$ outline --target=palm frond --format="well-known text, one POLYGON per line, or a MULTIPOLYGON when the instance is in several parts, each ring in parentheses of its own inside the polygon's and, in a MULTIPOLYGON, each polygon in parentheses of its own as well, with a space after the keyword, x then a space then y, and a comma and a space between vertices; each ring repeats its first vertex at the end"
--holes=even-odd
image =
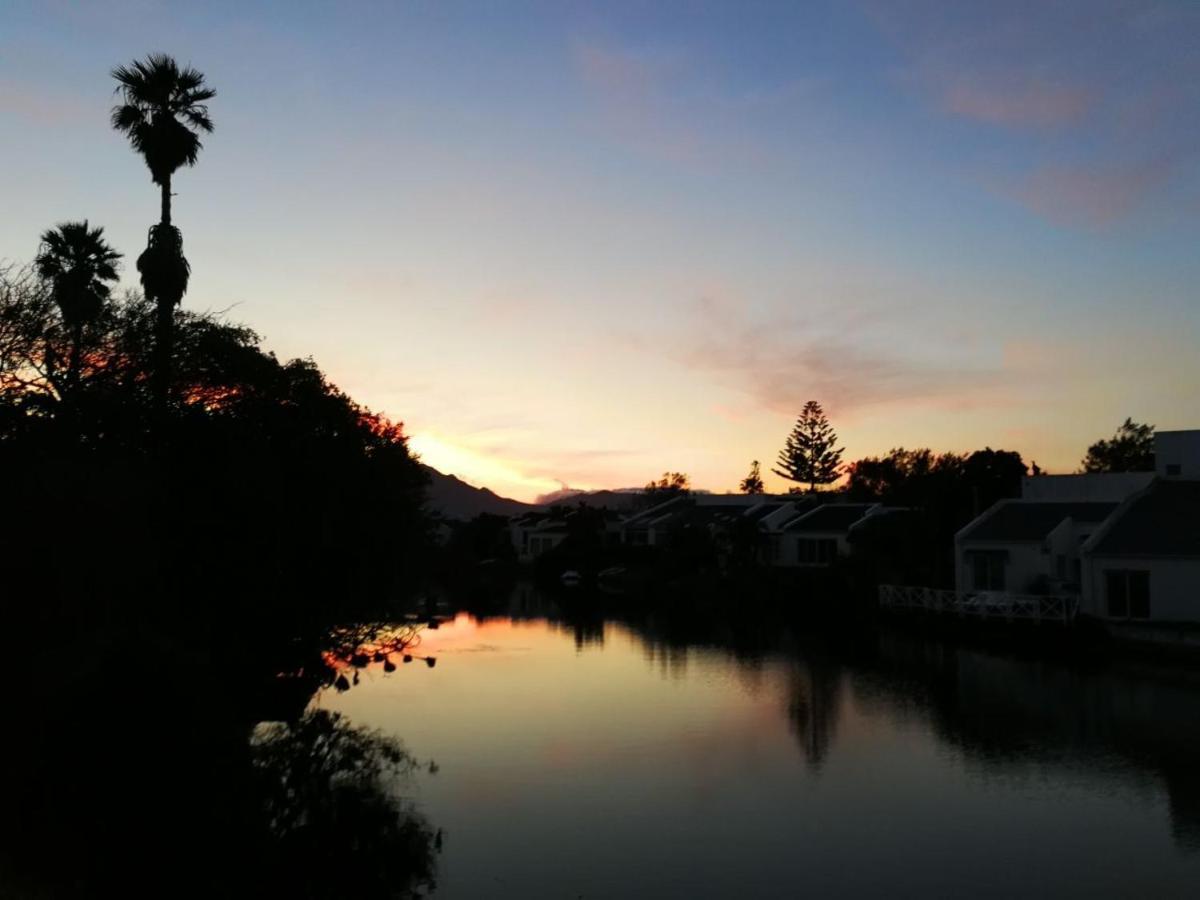
POLYGON ((68 323, 78 324, 96 317, 110 293, 109 282, 117 280, 120 254, 104 240, 102 227, 89 227, 88 220, 80 222, 65 222, 43 233, 35 265, 38 275, 48 283, 51 295, 68 323))
POLYGON ((142 59, 113 69, 112 73, 124 102, 114 107, 111 116, 111 126, 127 135, 134 150, 143 156, 155 182, 162 184, 181 166, 195 164, 202 146, 197 133, 212 133, 214 126, 205 102, 216 96, 216 92, 204 85, 204 75, 190 66, 181 69, 173 58, 163 53, 153 53, 142 59))

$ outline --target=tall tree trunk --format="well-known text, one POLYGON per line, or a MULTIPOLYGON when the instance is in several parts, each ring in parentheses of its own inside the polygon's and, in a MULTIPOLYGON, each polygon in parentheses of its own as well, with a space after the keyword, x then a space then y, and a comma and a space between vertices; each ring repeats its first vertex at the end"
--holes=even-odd
MULTIPOLYGON (((173 330, 173 310, 176 300, 174 296, 158 296, 153 298, 157 305, 154 363, 154 382, 153 387, 154 399, 160 419, 165 419, 170 394, 173 330)), ((161 183, 161 225, 171 226, 171 180, 169 174, 161 183)))
POLYGON ((165 225, 171 225, 171 207, 170 176, 167 176, 161 186, 161 223, 165 225))

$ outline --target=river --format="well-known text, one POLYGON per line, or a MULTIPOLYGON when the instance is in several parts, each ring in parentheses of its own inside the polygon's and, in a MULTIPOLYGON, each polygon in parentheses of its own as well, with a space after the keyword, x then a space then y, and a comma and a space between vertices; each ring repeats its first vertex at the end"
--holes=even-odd
POLYGON ((444 836, 436 896, 444 898, 759 897, 1195 897, 1200 887, 1200 676, 1127 665, 1070 665, 886 631, 837 639, 772 628, 767 638, 734 622, 718 636, 669 638, 656 628, 594 617, 576 625, 536 615, 481 618, 462 613, 422 635, 415 662, 389 674, 372 664, 349 692, 323 691, 313 704, 401 738, 412 755, 436 762, 401 786, 444 836))

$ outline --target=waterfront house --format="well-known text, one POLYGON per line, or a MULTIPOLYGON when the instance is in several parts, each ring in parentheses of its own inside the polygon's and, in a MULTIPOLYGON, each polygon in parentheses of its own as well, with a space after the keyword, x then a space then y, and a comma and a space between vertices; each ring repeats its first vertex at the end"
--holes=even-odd
POLYGON ((879 503, 831 503, 803 509, 779 526, 777 532, 771 535, 773 564, 782 567, 825 567, 850 553, 849 534, 860 521, 885 510, 879 503))
POLYGON ((968 598, 979 593, 1056 595, 1077 600, 1079 612, 1105 622, 1113 630, 1150 636, 1150 626, 1185 623, 1200 624, 1200 430, 1159 432, 1155 440, 1156 472, 1035 476, 1024 479, 1021 498, 998 502, 958 532, 955 539, 957 597, 968 598))
POLYGON ((998 502, 958 532, 955 537, 956 587, 960 594, 984 591, 1017 594, 1077 594, 1080 582, 1080 547, 1117 508, 1118 502, 1072 501, 1038 501, 1011 499, 998 502))
POLYGON ((1168 624, 1200 624, 1200 431, 1160 433, 1156 440, 1156 477, 1148 486, 1125 500, 1083 546, 1083 593, 1081 612, 1103 620, 1122 637, 1161 639, 1152 626, 1168 624))
POLYGON ((509 525, 513 545, 521 562, 531 562, 544 553, 558 546, 566 538, 568 531, 566 520, 563 516, 551 512, 535 511, 514 518, 509 525))

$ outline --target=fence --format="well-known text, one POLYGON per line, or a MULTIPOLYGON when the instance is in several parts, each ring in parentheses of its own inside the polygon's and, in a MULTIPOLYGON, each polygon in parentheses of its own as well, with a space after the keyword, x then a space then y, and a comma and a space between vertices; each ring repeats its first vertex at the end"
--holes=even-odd
POLYGON ((1078 595, 1026 595, 987 591, 961 593, 956 591, 923 587, 888 585, 879 585, 879 601, 881 608, 901 611, 920 612, 1007 621, 1052 622, 1067 624, 1073 621, 1078 610, 1078 595))

